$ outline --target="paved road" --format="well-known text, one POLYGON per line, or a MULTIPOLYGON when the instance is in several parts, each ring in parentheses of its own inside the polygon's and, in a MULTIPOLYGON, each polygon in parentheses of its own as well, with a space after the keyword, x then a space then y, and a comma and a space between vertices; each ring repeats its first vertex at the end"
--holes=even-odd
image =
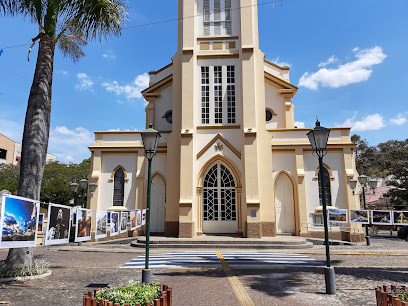
MULTIPOLYGON (((295 254, 269 253, 247 252, 221 252, 221 253, 231 269, 248 268, 265 268, 289 266, 301 266, 305 267, 314 266, 323 266, 323 263, 305 255, 295 254)), ((149 268, 221 268, 221 264, 215 251, 211 252, 199 252, 165 253, 155 253, 150 255, 149 260, 149 268)), ((121 268, 144 268, 145 264, 145 256, 141 255, 121 266, 121 268)))
MULTIPOLYGON (((375 305, 375 296, 374 289, 376 285, 398 283, 408 285, 408 256, 387 256, 398 254, 407 249, 408 243, 392 239, 373 239, 373 246, 366 248, 369 253, 388 251, 388 254, 364 255, 332 255, 332 263, 336 270, 337 295, 330 296, 324 295, 324 276, 322 266, 277 266, 242 268, 233 266, 233 260, 230 256, 238 251, 219 251, 230 266, 233 276, 227 274, 224 269, 201 269, 157 268, 153 269, 153 280, 172 286, 175 292, 174 305, 212 305, 217 304, 240 305, 231 280, 239 283, 256 305, 375 305)), ((141 280, 141 269, 124 269, 120 267, 143 253, 143 250, 136 250, 125 245, 112 245, 100 246, 86 244, 82 247, 73 246, 63 247, 38 247, 35 251, 35 256, 51 262, 53 275, 47 278, 23 283, 19 282, 0 284, 0 301, 7 301, 13 306, 38 305, 45 306, 64 305, 81 305, 81 295, 93 288, 107 286, 111 287, 126 283, 131 280, 141 280)), ((304 254, 319 262, 324 262, 325 257, 322 253, 323 248, 318 247, 311 249, 317 254, 304 254)), ((332 250, 341 253, 356 250, 365 251, 363 244, 356 247, 333 247, 332 250)), ((7 250, 0 250, 0 261, 7 257, 7 250)), ((288 254, 282 254, 280 250, 278 256, 288 257, 295 250, 287 250, 288 254)), ((248 249, 247 253, 259 256, 268 252, 253 252, 248 249)))

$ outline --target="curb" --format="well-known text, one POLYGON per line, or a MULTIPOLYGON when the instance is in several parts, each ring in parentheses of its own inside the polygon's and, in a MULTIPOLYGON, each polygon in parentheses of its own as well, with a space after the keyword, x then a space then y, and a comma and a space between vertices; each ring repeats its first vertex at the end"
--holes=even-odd
POLYGON ((52 271, 51 270, 47 271, 47 272, 40 275, 29 276, 21 277, 4 278, 0 278, 0 283, 3 283, 13 281, 26 281, 31 280, 44 278, 52 275, 52 271))

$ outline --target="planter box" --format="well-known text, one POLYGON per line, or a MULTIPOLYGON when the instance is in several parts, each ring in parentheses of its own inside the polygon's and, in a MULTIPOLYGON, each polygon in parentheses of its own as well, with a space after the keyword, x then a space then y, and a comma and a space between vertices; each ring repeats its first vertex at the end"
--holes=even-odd
MULTIPOLYGON (((163 285, 161 294, 160 298, 154 300, 154 303, 148 302, 147 301, 146 306, 172 306, 172 288, 168 287, 167 285, 163 285)), ((95 292, 90 291, 86 294, 84 294, 83 301, 83 306, 120 306, 120 304, 105 300, 100 300, 98 304, 96 297, 96 294, 98 290, 93 291, 95 292)), ((141 306, 140 303, 136 303, 136 306, 141 306)), ((127 302, 124 306, 130 306, 127 302)))
MULTIPOLYGON (((404 302, 399 299, 395 295, 391 294, 392 290, 393 290, 397 287, 394 285, 388 286, 385 285, 381 286, 377 286, 376 291, 376 305, 379 306, 408 306, 408 302, 404 302)), ((403 288, 405 289, 405 285, 403 288)))

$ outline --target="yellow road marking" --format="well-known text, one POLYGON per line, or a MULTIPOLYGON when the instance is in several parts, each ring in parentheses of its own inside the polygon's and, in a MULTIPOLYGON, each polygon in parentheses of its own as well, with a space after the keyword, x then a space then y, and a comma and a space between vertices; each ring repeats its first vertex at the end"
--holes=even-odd
POLYGON ((241 304, 241 305, 248 306, 255 306, 254 302, 252 300, 247 293, 245 289, 241 283, 236 276, 234 276, 232 271, 230 267, 224 258, 221 252, 220 251, 216 251, 217 256, 221 264, 222 268, 228 279, 237 297, 241 304))

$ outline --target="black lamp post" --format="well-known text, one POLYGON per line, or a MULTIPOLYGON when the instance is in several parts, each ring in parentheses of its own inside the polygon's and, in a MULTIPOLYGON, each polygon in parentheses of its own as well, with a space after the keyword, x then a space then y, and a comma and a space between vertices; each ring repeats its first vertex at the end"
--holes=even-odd
POLYGON ((154 129, 150 122, 148 129, 141 132, 141 135, 144 147, 144 154, 148 161, 148 178, 147 201, 147 205, 146 228, 146 241, 145 264, 145 269, 142 270, 142 283, 151 283, 151 269, 149 269, 149 255, 150 233, 150 207, 151 185, 151 163, 153 158, 156 154, 157 148, 159 141, 160 137, 160 133, 154 129))
MULTIPOLYGON (((363 192, 363 200, 364 210, 367 210, 366 197, 366 189, 368 185, 373 191, 375 194, 375 188, 377 187, 378 181, 373 179, 368 181, 368 177, 364 175, 360 175, 359 177, 358 175, 358 182, 359 182, 363 192)), ((366 235, 365 237, 367 246, 370 246, 371 242, 368 229, 368 224, 365 224, 365 229, 366 235)), ((355 189, 357 185, 357 180, 353 179, 352 178, 349 182, 350 187, 353 191, 353 195, 355 189)))
POLYGON ((315 128, 307 133, 307 135, 311 144, 313 151, 317 156, 319 160, 320 181, 322 193, 323 218, 324 226, 325 239, 326 253, 326 266, 324 269, 325 274, 326 294, 336 294, 335 272, 333 267, 331 267, 330 256, 329 242, 328 227, 327 206, 326 201, 326 194, 324 178, 324 173, 323 158, 327 153, 326 149, 329 136, 331 130, 320 126, 320 123, 317 119, 315 128))
POLYGON ((88 186, 91 193, 92 193, 96 190, 97 186, 97 185, 93 180, 92 182, 88 184, 88 180, 84 179, 82 179, 78 182, 80 183, 79 185, 76 183, 75 182, 70 184, 71 190, 75 195, 78 191, 79 186, 80 186, 82 190, 81 203, 81 208, 85 208, 84 202, 85 192, 88 186))

